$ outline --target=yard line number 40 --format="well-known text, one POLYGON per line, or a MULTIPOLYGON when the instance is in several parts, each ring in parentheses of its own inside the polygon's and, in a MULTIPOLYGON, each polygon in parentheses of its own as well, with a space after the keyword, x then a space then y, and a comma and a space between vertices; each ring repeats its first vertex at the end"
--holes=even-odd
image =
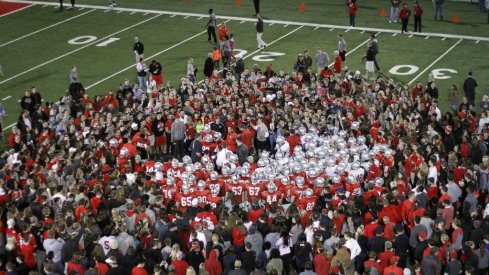
MULTIPOLYGON (((97 40, 97 37, 95 36, 78 36, 68 41, 69 44, 76 45, 80 45, 87 44, 93 42, 97 40)), ((95 46, 100 47, 104 47, 110 44, 119 40, 120 40, 120 38, 112 37, 113 38, 109 38, 95 45, 95 46)))
MULTIPOLYGON (((412 65, 396 65, 389 70, 389 73, 395 75, 399 75, 403 76, 412 75, 419 71, 419 67, 412 65)), ((448 79, 452 77, 452 76, 445 74, 448 73, 455 74, 459 73, 457 71, 453 69, 444 68, 440 68, 438 69, 434 69, 430 72, 432 73, 434 78, 437 79, 448 79)))

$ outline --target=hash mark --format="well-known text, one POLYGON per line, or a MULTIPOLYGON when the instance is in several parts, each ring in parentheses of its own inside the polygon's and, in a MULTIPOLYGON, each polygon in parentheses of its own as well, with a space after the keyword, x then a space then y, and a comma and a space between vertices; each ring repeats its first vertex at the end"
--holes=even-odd
POLYGON ((430 36, 428 36, 424 39, 426 40, 430 38, 430 36))
POLYGON ((182 19, 186 19, 190 17, 191 16, 186 16, 182 19))
POLYGON ((284 28, 290 26, 287 24, 283 26, 284 28))
POLYGON ((478 40, 474 43, 478 44, 480 41, 481 40, 478 40))
POLYGON ((320 29, 319 28, 319 27, 315 27, 314 30, 320 29))

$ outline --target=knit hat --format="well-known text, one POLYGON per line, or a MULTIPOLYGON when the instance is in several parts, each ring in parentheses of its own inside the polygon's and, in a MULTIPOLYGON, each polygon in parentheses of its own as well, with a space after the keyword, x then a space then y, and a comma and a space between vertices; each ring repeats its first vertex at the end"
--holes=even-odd
POLYGON ((250 235, 252 235, 256 233, 256 226, 252 225, 248 228, 250 229, 248 230, 250 235))

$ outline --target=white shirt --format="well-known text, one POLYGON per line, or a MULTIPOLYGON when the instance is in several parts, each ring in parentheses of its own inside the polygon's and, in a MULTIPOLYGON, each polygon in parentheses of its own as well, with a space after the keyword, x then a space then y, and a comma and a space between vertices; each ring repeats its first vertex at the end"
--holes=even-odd
POLYGON ((227 154, 228 152, 231 153, 231 151, 225 148, 224 148, 217 153, 216 158, 216 164, 219 168, 220 167, 229 161, 227 159, 227 154))
POLYGON ((113 236, 104 236, 100 238, 98 243, 101 245, 104 251, 104 254, 107 255, 107 254, 110 249, 110 245, 112 241, 116 241, 116 238, 113 236))
POLYGON ((429 168, 428 174, 428 178, 432 177, 433 179, 434 177, 434 182, 437 183, 438 177, 437 179, 438 175, 438 172, 436 166, 433 166, 429 168))
POLYGON ((281 256, 284 255, 289 254, 291 253, 291 249, 292 243, 291 239, 289 237, 289 244, 288 246, 284 245, 283 238, 281 237, 276 241, 275 245, 279 250, 281 256))
POLYGON ((346 241, 345 246, 346 247, 350 250, 351 258, 352 260, 361 253, 361 248, 356 240, 352 238, 350 238, 350 239, 346 241))

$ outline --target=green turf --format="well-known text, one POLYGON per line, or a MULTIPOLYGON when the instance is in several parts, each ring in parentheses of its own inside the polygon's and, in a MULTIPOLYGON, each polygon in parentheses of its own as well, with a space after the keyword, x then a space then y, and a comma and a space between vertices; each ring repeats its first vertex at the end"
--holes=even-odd
MULTIPOLYGON (((73 63, 78 66, 81 80, 85 87, 93 86, 88 91, 92 97, 116 89, 119 83, 125 79, 136 80, 134 55, 131 50, 134 36, 139 35, 146 46, 145 57, 161 53, 152 58, 162 62, 164 81, 170 81, 177 87, 181 77, 185 75, 187 59, 192 57, 200 71, 198 77, 201 81, 204 59, 213 46, 208 42, 205 30, 206 18, 189 17, 162 15, 150 21, 112 36, 121 39, 105 47, 90 46, 80 49, 83 45, 71 45, 66 42, 77 36, 92 35, 99 39, 155 16, 151 14, 97 10, 0 48, 0 59, 5 75, 0 78, 0 101, 4 106, 9 116, 4 119, 4 127, 16 122, 20 109, 19 101, 24 89, 36 85, 47 102, 57 100, 68 87, 68 72, 73 63), (70 54, 14 79, 1 83, 10 77, 70 52, 70 54), (122 70, 122 72, 101 82, 100 81, 122 70)), ((291 72, 298 53, 308 49, 314 57, 316 47, 320 47, 327 51, 332 62, 333 52, 337 46, 337 34, 342 33, 347 41, 349 53, 346 64, 353 70, 365 71, 361 58, 365 54, 366 44, 353 51, 352 50, 369 38, 370 33, 356 30, 347 31, 338 29, 303 27, 291 34, 298 26, 271 25, 265 20, 264 40, 271 44, 265 50, 256 53, 256 36, 254 23, 232 20, 226 24, 235 37, 235 48, 247 51, 245 63, 247 67, 257 64, 263 68, 271 62, 275 71, 282 69, 291 72), (257 61, 252 59, 267 52, 284 53, 271 61, 257 61)), ((394 36, 389 33, 378 34, 380 52, 378 59, 384 75, 406 83, 410 81, 459 40, 455 39, 428 38, 405 35, 394 36), (407 76, 392 75, 388 72, 394 65, 408 64, 419 67, 418 72, 407 76)), ((437 80, 442 111, 447 110, 447 94, 451 85, 455 84, 460 87, 460 96, 464 95, 461 87, 468 71, 473 71, 480 87, 477 95, 479 99, 489 85, 489 67, 487 63, 489 42, 464 40, 418 79, 425 83, 429 72, 434 69, 446 68, 458 70, 455 74, 447 73, 451 78, 437 80)), ((52 6, 44 7, 36 5, 0 19, 0 45, 9 41, 83 13, 90 9, 57 11, 52 6)), ((299 1, 281 2, 281 10, 272 11, 272 6, 277 6, 278 0, 263 1, 263 9, 274 19, 344 25, 346 19, 339 6, 342 1, 332 4, 325 17, 321 8, 309 9, 316 1, 306 1, 306 16, 292 9, 299 1)), ((120 2, 121 6, 195 12, 203 13, 210 6, 217 6, 218 14, 250 17, 252 10, 251 1, 242 1, 242 7, 237 9, 234 1, 191 1, 187 6, 178 1, 162 1, 157 6, 151 1, 129 3, 120 2)), ((489 36, 487 25, 473 26, 434 22, 441 25, 437 32, 458 33, 475 36, 489 36)), ((378 21, 385 19, 373 16, 369 27, 390 28, 394 25, 378 21)), ((449 3, 447 9, 451 6, 476 10, 476 6, 465 3, 449 3)), ((374 5, 373 1, 363 0, 364 12, 368 11, 367 6, 374 5)), ((470 18, 475 21, 483 17, 475 10, 470 18)))

